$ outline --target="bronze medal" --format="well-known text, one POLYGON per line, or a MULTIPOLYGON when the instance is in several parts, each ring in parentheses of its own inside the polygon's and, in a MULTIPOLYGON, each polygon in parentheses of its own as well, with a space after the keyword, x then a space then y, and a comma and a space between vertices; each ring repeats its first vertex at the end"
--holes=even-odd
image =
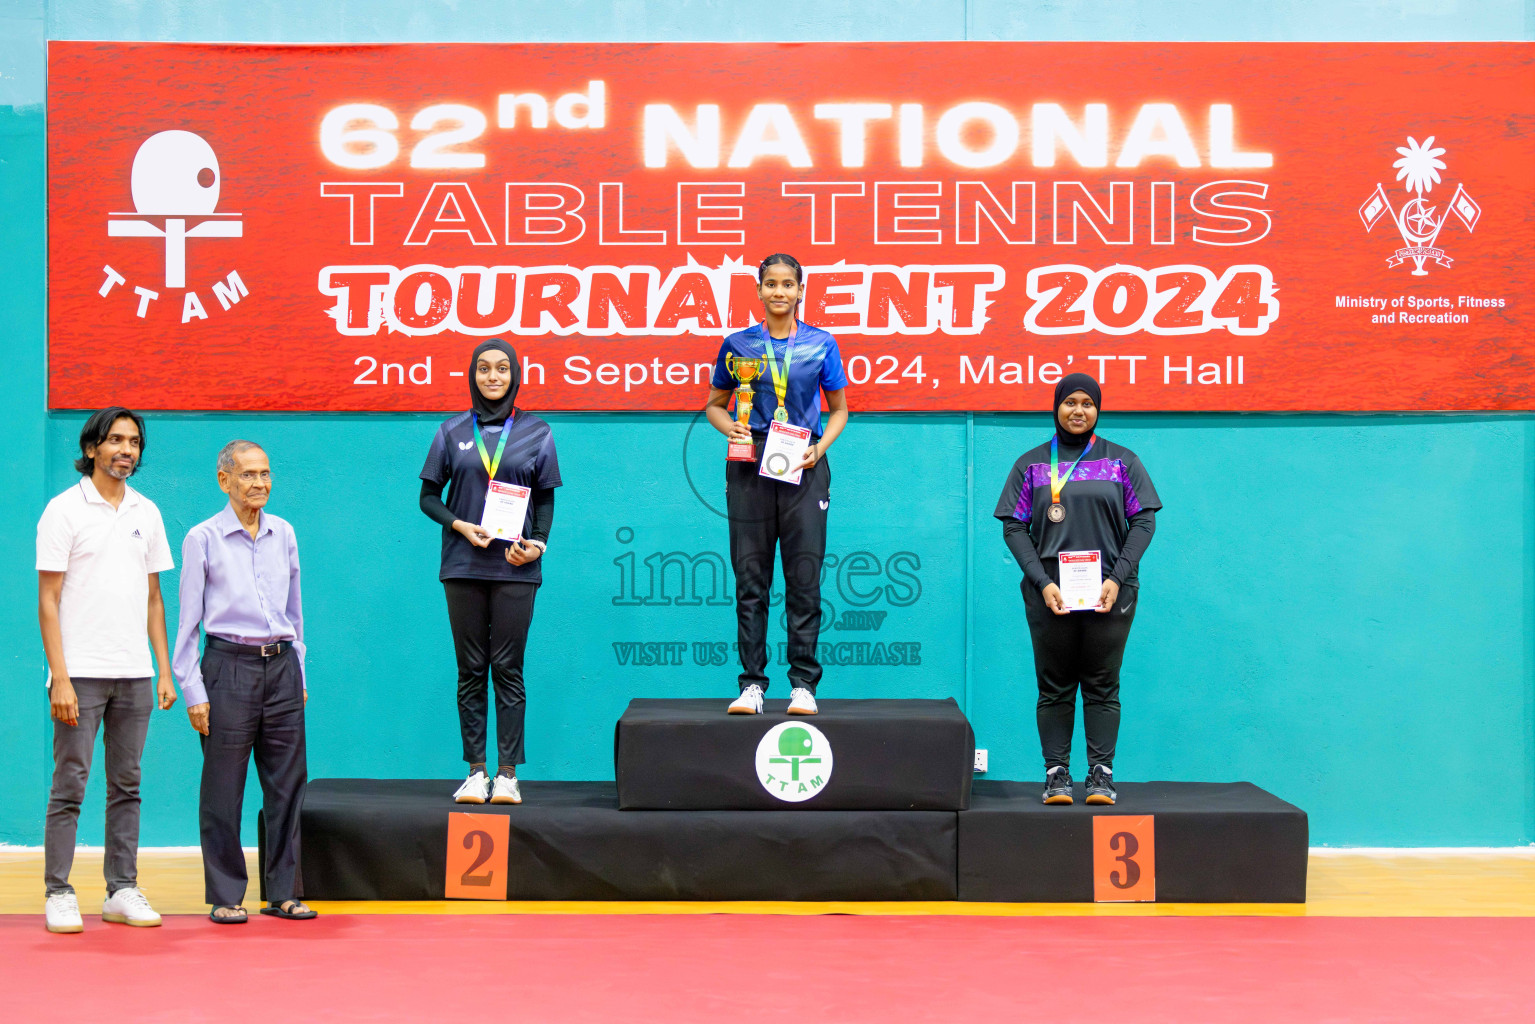
POLYGON ((1047 511, 1048 521, 1059 524, 1066 518, 1066 512, 1060 501, 1060 496, 1064 487, 1073 477, 1077 467, 1091 450, 1096 440, 1095 435, 1089 439, 1087 446, 1063 476, 1059 473, 1058 437, 1052 437, 1050 444, 1050 487, 1052 502, 1047 511))

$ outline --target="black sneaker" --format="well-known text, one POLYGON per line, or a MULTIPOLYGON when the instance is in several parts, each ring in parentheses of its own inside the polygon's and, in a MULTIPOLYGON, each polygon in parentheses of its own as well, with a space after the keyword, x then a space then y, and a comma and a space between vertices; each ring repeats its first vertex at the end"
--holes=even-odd
POLYGON ((1072 786, 1069 770, 1063 766, 1058 766, 1048 771, 1043 797, 1043 803, 1069 805, 1073 803, 1072 786))
POLYGON ((1086 803, 1092 805, 1114 805, 1117 796, 1113 783, 1111 771, 1100 765, 1096 765, 1091 768, 1086 781, 1086 803))

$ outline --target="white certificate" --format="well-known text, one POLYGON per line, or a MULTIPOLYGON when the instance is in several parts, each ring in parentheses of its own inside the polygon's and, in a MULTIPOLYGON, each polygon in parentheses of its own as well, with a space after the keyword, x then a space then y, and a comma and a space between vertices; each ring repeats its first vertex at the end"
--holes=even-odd
POLYGON ((1102 566, 1100 550, 1084 551, 1063 551, 1058 553, 1058 563, 1060 579, 1059 586, 1066 607, 1071 611, 1096 610, 1101 600, 1102 582, 1102 566))
POLYGON ((775 421, 770 424, 758 475, 796 485, 800 483, 802 472, 800 467, 810 443, 811 433, 809 429, 775 421))
POLYGON ((521 539, 532 489, 523 486, 490 480, 480 525, 496 540, 515 541, 521 539))

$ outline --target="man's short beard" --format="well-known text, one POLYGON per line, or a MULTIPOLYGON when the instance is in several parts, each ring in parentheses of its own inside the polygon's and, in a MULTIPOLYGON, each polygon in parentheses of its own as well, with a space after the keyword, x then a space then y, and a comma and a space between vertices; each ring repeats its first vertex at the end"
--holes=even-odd
POLYGON ((108 475, 116 479, 125 480, 133 474, 136 468, 136 464, 131 466, 125 470, 120 470, 114 463, 109 461, 104 468, 108 475))

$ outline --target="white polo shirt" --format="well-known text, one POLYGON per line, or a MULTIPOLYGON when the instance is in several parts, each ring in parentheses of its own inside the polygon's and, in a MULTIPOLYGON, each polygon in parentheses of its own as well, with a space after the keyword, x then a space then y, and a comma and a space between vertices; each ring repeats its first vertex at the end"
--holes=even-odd
POLYGON ((160 513, 153 503, 129 486, 117 509, 98 493, 90 477, 82 476, 78 482, 49 502, 37 526, 37 571, 64 572, 60 606, 60 621, 66 669, 71 677, 142 678, 154 675, 147 634, 148 575, 175 568, 160 513))

